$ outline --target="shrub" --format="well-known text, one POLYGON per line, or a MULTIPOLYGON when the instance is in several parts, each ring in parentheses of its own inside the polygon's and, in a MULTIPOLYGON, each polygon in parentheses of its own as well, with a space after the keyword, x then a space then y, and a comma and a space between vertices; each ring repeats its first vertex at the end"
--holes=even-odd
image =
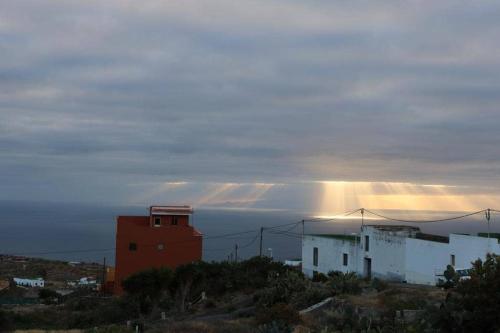
POLYGON ((160 268, 153 268, 136 273, 126 278, 122 283, 123 288, 129 297, 134 299, 134 302, 137 306, 139 312, 144 314, 149 313, 152 309, 167 292, 173 278, 173 274, 171 270, 165 267, 160 268))
POLYGON ((305 290, 301 292, 299 292, 292 296, 290 302, 298 309, 303 309, 322 301, 329 297, 333 295, 331 289, 324 285, 320 284, 312 284, 307 286, 305 290))
POLYGON ((328 274, 330 278, 329 283, 331 287, 334 291, 339 294, 359 294, 361 291, 361 280, 354 272, 344 273, 336 271, 337 272, 331 272, 328 274))
POLYGON ((290 305, 283 303, 279 303, 274 305, 268 309, 262 309, 257 312, 256 319, 257 324, 269 324, 273 322, 276 322, 280 324, 291 325, 299 324, 301 320, 298 311, 290 305))
POLYGON ((371 286, 379 292, 386 290, 388 287, 388 283, 378 278, 374 278, 371 282, 371 286))
POLYGON ((58 302, 60 295, 56 292, 53 290, 44 288, 39 290, 38 295, 44 304, 53 304, 58 302))
POLYGON ((446 270, 445 270, 443 274, 446 280, 444 282, 441 278, 439 281, 437 285, 445 289, 449 289, 455 287, 459 281, 459 276, 456 272, 453 266, 449 265, 448 265, 446 270))
POLYGON ((313 276, 312 281, 315 282, 324 282, 328 281, 328 276, 322 273, 318 272, 316 272, 313 276))
POLYGON ((500 310, 500 274, 500 257, 495 255, 487 255, 486 261, 478 260, 474 262, 470 274, 470 279, 458 281, 455 290, 449 293, 436 321, 436 325, 442 332, 495 332, 499 330, 500 326, 498 319, 498 314, 500 310))
POLYGON ((0 309, 0 331, 6 331, 10 328, 10 324, 8 318, 8 317, 4 311, 0 309))
POLYGON ((295 294, 305 291, 310 286, 310 282, 304 278, 303 274, 295 271, 289 271, 282 275, 276 275, 270 278, 268 283, 269 287, 262 290, 256 295, 260 307, 270 307, 275 304, 280 303, 289 303, 295 294))

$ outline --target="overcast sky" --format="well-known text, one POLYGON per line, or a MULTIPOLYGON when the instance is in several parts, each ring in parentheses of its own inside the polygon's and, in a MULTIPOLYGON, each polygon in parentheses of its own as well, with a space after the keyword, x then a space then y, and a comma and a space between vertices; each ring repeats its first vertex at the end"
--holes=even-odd
POLYGON ((329 180, 392 182, 456 185, 496 191, 500 183, 500 3, 496 1, 245 1, 241 0, 179 1, 27 1, 7 0, 0 3, 0 199, 131 202, 157 184, 210 184, 238 183, 293 184, 329 180))

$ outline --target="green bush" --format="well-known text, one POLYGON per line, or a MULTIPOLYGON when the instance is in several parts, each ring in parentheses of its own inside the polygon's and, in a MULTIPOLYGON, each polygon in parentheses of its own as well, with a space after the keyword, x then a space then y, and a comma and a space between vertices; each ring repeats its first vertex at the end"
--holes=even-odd
POLYGON ((128 277, 122 281, 122 285, 129 298, 134 300, 133 303, 137 305, 138 312, 145 314, 150 313, 154 306, 167 294, 173 278, 173 273, 169 268, 164 267, 160 268, 153 268, 136 273, 128 277))
POLYGON ((298 309, 304 309, 310 306, 320 302, 329 297, 332 296, 332 290, 325 285, 321 284, 316 284, 312 283, 306 287, 306 289, 293 295, 292 296, 290 302, 292 305, 298 309))
POLYGON ((269 278, 268 287, 255 294, 260 307, 270 307, 278 303, 289 303, 294 295, 305 291, 310 285, 310 281, 306 280, 301 273, 294 271, 289 271, 281 275, 277 274, 274 276, 269 278))
POLYGON ((498 314, 500 310, 500 257, 496 255, 487 255, 486 261, 478 260, 474 262, 470 274, 470 279, 464 280, 459 280, 455 288, 450 291, 445 301, 440 308, 435 319, 435 327, 439 329, 443 332, 498 332, 500 329, 500 323, 498 319, 498 314))
POLYGON ((443 275, 445 278, 445 280, 439 279, 438 284, 438 286, 447 289, 453 288, 458 284, 459 280, 459 276, 456 272, 453 266, 449 265, 448 265, 446 269, 443 273, 443 275))
POLYGON ((315 282, 324 282, 328 281, 328 276, 324 274, 319 272, 315 272, 313 275, 312 281, 315 282))
POLYGON ((333 271, 328 273, 330 286, 334 291, 335 293, 340 294, 358 294, 362 291, 361 284, 362 280, 353 272, 345 273, 337 271, 333 271))

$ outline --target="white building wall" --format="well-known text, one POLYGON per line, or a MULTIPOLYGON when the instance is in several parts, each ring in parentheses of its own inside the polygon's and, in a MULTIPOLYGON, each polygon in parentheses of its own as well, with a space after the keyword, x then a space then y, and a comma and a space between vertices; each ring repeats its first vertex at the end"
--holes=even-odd
POLYGON ((34 287, 39 287, 43 288, 44 286, 44 282, 46 282, 42 279, 29 279, 17 278, 13 278, 14 282, 16 285, 34 287))
POLYGON ((409 283, 435 285, 440 277, 437 275, 442 275, 448 266, 452 264, 451 256, 455 255, 455 269, 467 269, 472 267, 471 263, 479 259, 485 259, 487 253, 493 253, 500 254, 500 248, 497 239, 466 235, 451 234, 449 238, 449 243, 441 243, 432 241, 408 238, 406 241, 406 281, 409 283))
POLYGON ((364 226, 361 235, 361 250, 358 273, 364 276, 367 275, 365 264, 365 258, 371 259, 371 276, 394 281, 403 281, 405 273, 405 249, 406 251, 405 241, 410 232, 408 231, 392 231, 380 230, 372 226, 364 226), (365 252, 366 246, 366 239, 365 235, 369 237, 369 250, 365 252))
POLYGON ((340 271, 345 272, 356 271, 356 247, 354 241, 338 239, 326 236, 305 235, 303 240, 302 249, 302 270, 307 276, 312 277, 314 271, 326 274, 331 271, 340 271), (318 264, 316 267, 313 262, 314 252, 314 247, 318 247, 318 264), (344 253, 348 254, 348 266, 343 266, 343 255, 344 253))
POLYGON ((371 259, 371 276, 388 280, 405 281, 409 283, 435 285, 451 261, 451 255, 455 255, 455 269, 467 269, 471 267, 471 263, 479 258, 484 260, 487 253, 500 254, 500 245, 497 239, 466 235, 450 234, 449 243, 418 239, 415 238, 416 230, 386 230, 372 226, 364 226, 361 232, 359 242, 339 239, 329 235, 305 235, 302 246, 302 269, 305 274, 312 277, 314 270, 325 274, 331 271, 356 272, 360 275, 366 275, 365 266, 365 258, 371 259), (318 266, 313 265, 313 248, 318 247, 318 266), (343 265, 343 253, 348 253, 348 266, 343 265), (369 250, 365 252, 365 236, 369 236, 369 250))
POLYGON ((405 279, 407 283, 420 284, 435 285, 438 277, 435 274, 442 274, 450 262, 449 248, 449 244, 432 241, 410 238, 406 238, 405 265, 405 279))
MULTIPOLYGON (((479 259, 485 260, 487 253, 491 253, 500 254, 498 240, 495 238, 490 238, 474 236, 454 234, 450 234, 449 255, 451 259, 451 254, 455 254, 455 268, 462 269, 472 268, 471 263, 479 259)), ((450 265, 450 260, 449 258, 448 263, 450 265)))

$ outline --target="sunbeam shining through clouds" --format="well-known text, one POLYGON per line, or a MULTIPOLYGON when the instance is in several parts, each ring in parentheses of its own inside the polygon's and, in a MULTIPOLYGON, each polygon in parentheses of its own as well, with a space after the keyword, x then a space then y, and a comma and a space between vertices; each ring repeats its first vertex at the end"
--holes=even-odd
POLYGON ((155 186, 148 184, 143 185, 142 193, 131 199, 130 203, 145 204, 153 200, 181 203, 191 202, 195 207, 213 207, 230 209, 273 209, 301 211, 320 217, 327 217, 338 216, 344 212, 363 207, 368 209, 413 211, 456 212, 480 210, 486 207, 495 207, 496 202, 500 202, 500 194, 491 188, 442 185, 433 185, 398 182, 319 181, 286 183, 203 183, 176 181, 178 182, 168 182, 155 186))

